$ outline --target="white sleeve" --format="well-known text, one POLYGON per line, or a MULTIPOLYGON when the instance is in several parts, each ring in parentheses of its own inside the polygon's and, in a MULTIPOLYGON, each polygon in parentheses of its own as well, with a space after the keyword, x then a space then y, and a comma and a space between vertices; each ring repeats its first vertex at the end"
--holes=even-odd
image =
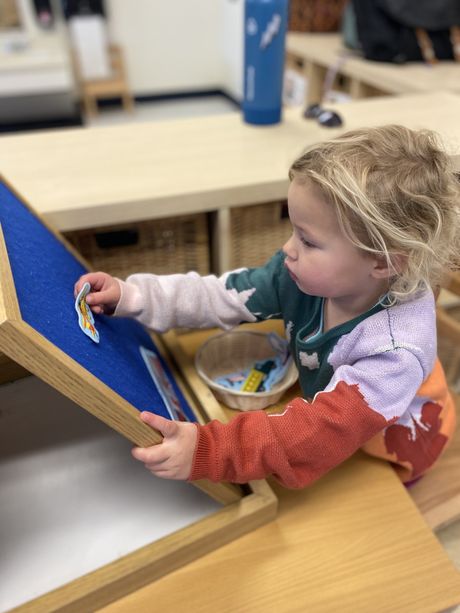
POLYGON ((226 275, 219 278, 213 275, 201 277, 196 271, 185 274, 164 275, 136 274, 129 277, 125 282, 118 280, 121 288, 121 297, 114 315, 120 317, 132 317, 144 325, 158 332, 162 332, 175 327, 204 328, 217 326, 228 330, 242 321, 253 322, 257 318, 248 310, 245 304, 253 290, 239 292, 235 289, 227 289, 225 283, 226 275))

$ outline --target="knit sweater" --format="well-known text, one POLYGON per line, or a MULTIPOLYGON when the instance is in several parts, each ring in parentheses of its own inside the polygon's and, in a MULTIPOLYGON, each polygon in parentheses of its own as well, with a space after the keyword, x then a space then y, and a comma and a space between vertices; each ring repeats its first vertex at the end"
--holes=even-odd
POLYGON ((198 436, 190 480, 206 478, 216 481, 244 482, 272 475, 287 487, 305 487, 342 462, 360 448, 371 455, 390 461, 404 481, 419 477, 433 464, 446 446, 455 429, 455 407, 447 386, 442 368, 436 356, 436 329, 434 297, 429 291, 408 302, 386 307, 380 304, 354 319, 321 334, 320 328, 323 299, 301 293, 284 268, 284 255, 279 251, 264 267, 229 272, 220 277, 210 275, 203 278, 196 273, 162 276, 143 274, 133 275, 121 283, 121 296, 115 315, 134 317, 148 327, 160 332, 175 327, 201 328, 215 326, 228 329, 242 322, 252 322, 275 318, 283 319, 292 354, 297 364, 303 396, 291 400, 280 413, 271 414, 261 411, 242 413, 225 425, 215 420, 203 426, 197 424, 198 436))

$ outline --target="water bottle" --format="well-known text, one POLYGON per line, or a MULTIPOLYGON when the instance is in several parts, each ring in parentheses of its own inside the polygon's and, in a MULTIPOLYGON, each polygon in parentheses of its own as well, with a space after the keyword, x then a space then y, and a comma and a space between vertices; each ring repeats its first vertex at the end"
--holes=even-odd
POLYGON ((244 89, 243 112, 244 119, 247 123, 256 124, 274 124, 280 122, 281 118, 282 94, 286 30, 287 30, 289 0, 245 0, 245 13, 244 26, 245 30, 244 71, 244 89))

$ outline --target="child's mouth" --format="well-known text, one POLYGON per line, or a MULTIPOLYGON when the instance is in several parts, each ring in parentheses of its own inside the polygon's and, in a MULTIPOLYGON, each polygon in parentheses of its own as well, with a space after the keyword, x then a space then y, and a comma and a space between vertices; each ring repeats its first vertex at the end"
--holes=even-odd
POLYGON ((297 278, 287 265, 285 264, 287 270, 289 275, 294 282, 297 282, 297 278))

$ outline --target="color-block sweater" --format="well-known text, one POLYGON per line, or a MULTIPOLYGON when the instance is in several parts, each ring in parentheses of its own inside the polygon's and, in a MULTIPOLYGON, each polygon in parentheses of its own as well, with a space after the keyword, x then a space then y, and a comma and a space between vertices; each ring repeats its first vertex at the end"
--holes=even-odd
POLYGON ((386 307, 379 304, 364 314, 322 334, 321 328, 323 299, 301 293, 284 268, 284 256, 280 251, 263 267, 233 271, 221 276, 200 276, 196 273, 161 276, 145 274, 133 275, 121 284, 122 293, 115 315, 134 317, 148 327, 160 332, 175 327, 203 328, 217 326, 228 329, 242 322, 253 322, 274 318, 283 319, 292 354, 296 362, 303 396, 291 400, 278 415, 257 411, 240 414, 225 425, 215 420, 198 428, 198 440, 190 480, 206 478, 216 481, 244 482, 272 475, 287 487, 305 487, 342 462, 360 448, 372 455, 392 462, 403 481, 414 479, 424 473, 435 461, 446 446, 455 429, 455 406, 449 393, 443 371, 436 354, 436 330, 434 297, 429 291, 409 302, 386 307))

